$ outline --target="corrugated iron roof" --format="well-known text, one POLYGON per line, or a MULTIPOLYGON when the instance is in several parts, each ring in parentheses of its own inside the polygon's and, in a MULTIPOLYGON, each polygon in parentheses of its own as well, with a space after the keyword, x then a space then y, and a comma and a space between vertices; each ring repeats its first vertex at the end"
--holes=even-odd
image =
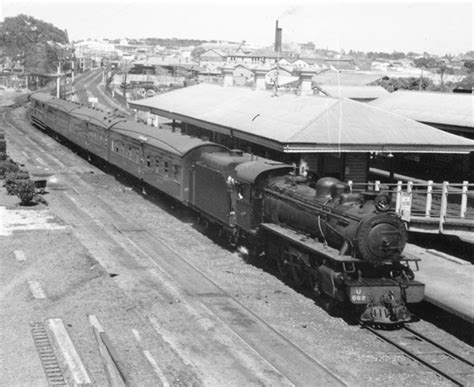
POLYGON ((379 99, 371 102, 372 105, 383 109, 421 122, 468 127, 474 128, 474 95, 465 93, 449 93, 399 90, 379 99))
POLYGON ((474 141, 450 134, 401 116, 356 101, 311 95, 303 96, 287 93, 276 97, 270 91, 235 87, 225 87, 207 84, 201 84, 176 90, 147 99, 131 102, 131 107, 152 112, 161 116, 175 119, 285 152, 442 152, 456 153, 474 151, 474 141))
POLYGON ((315 86, 321 91, 328 96, 339 98, 364 99, 375 99, 383 96, 390 93, 387 90, 380 86, 363 86, 341 85, 330 85, 322 84, 315 86))

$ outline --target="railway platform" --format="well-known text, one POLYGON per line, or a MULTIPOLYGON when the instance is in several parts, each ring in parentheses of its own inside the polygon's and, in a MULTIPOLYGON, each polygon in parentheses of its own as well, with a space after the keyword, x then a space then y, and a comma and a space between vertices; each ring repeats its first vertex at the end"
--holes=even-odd
POLYGON ((474 266, 468 262, 453 258, 444 254, 432 252, 415 245, 408 244, 405 250, 405 254, 409 257, 414 257, 421 258, 419 265, 420 270, 415 273, 416 279, 425 284, 425 300, 430 303, 457 316, 474 325, 474 266))

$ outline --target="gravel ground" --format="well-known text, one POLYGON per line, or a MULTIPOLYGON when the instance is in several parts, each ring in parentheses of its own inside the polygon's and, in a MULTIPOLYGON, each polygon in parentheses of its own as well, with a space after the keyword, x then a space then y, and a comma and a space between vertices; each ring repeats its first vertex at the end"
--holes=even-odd
MULTIPOLYGON (((145 358, 143 350, 148 348, 159 361, 172 385, 186 385, 201 384, 188 365, 163 342, 150 325, 136 310, 135 301, 128 298, 109 275, 77 240, 73 226, 59 230, 40 229, 24 231, 18 230, 9 236, 0 236, 0 308, 2 312, 0 316, 0 362, 2 370, 0 374, 0 385, 8 386, 25 385, 47 385, 29 330, 29 321, 45 322, 49 318, 61 318, 95 385, 108 385, 94 333, 88 319, 89 315, 96 315, 124 363, 132 385, 160 385, 160 381, 145 358), (26 284, 31 280, 38 281, 47 298, 35 300, 26 284), (17 262, 14 251, 23 251, 27 261, 17 262), (142 343, 136 340, 132 329, 139 333, 142 343)), ((8 204, 11 211, 21 211, 26 219, 31 217, 30 213, 47 210, 42 205, 19 210, 16 198, 6 196, 2 188, 0 194, 0 205, 8 204)), ((56 217, 52 222, 62 224, 56 217)))

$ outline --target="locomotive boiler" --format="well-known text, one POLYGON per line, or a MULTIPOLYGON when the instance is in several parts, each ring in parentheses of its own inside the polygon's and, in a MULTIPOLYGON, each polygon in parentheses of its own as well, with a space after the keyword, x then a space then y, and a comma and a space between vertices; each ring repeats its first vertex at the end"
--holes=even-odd
POLYGON ((387 213, 390 209, 390 198, 387 194, 369 192, 353 194, 349 192, 349 185, 334 178, 329 177, 318 179, 315 189, 305 184, 297 184, 297 178, 279 179, 268 187, 265 203, 265 216, 273 222, 282 223, 321 239, 331 246, 338 249, 341 255, 350 255, 375 265, 399 261, 407 239, 406 229, 400 218, 393 213, 387 213))

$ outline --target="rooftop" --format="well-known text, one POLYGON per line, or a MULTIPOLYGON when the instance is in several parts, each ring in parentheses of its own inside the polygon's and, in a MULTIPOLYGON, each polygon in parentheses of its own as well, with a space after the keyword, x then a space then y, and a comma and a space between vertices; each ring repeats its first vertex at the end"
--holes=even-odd
POLYGON ((272 92, 241 87, 225 87, 207 84, 201 84, 161 94, 151 98, 130 102, 131 107, 219 132, 284 152, 410 152, 461 153, 474 151, 474 141, 438 130, 410 119, 353 100, 311 95, 281 94, 276 98, 272 92))
POLYGON ((387 90, 380 86, 362 86, 344 85, 320 84, 315 87, 328 96, 340 98, 361 99, 375 99, 390 94, 387 90))
POLYGON ((327 70, 317 74, 313 77, 313 81, 317 84, 334 85, 347 85, 360 86, 369 85, 382 78, 385 75, 378 73, 363 72, 349 71, 341 71, 327 70))
POLYGON ((418 121, 427 123, 460 126, 474 128, 474 95, 463 93, 448 93, 399 90, 371 102, 371 105, 412 119, 418 121))

